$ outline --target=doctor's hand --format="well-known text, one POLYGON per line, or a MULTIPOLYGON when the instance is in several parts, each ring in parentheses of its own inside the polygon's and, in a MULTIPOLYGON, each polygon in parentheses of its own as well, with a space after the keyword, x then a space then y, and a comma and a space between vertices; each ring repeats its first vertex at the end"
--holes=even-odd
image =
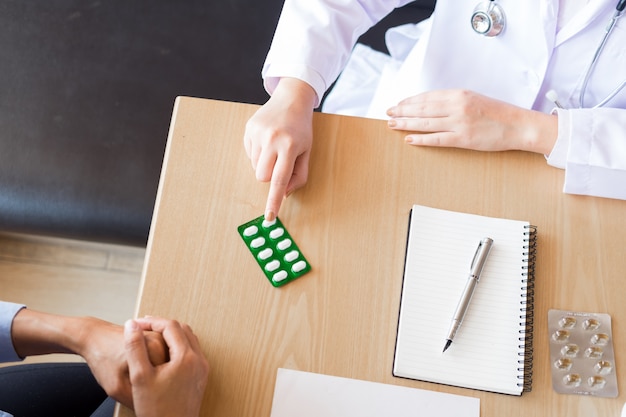
POLYGON ((269 222, 276 217, 284 198, 307 182, 309 160, 312 144, 312 118, 316 97, 314 90, 305 82, 291 78, 281 78, 271 97, 247 122, 244 137, 245 149, 255 171, 257 180, 271 183, 265 211, 265 217, 269 222))
POLYGON ((413 145, 463 148, 484 151, 520 150, 546 154, 551 152, 557 137, 557 116, 525 109, 466 90, 440 90, 423 93, 406 99, 387 111, 389 118, 388 125, 392 129, 412 132, 405 137, 406 142, 413 145))
POLYGON ((126 358, 128 362, 135 414, 139 417, 175 416, 182 417, 198 417, 208 379, 209 365, 202 351, 198 340, 188 325, 165 319, 150 317, 127 321, 124 328, 126 358), (161 333, 169 349, 169 361, 154 367, 149 358, 145 335, 146 330, 161 333))

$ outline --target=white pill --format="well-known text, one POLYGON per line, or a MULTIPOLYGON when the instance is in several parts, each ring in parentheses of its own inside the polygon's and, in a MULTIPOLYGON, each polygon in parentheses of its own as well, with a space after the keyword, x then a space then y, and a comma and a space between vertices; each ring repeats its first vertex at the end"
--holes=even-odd
POLYGON ((284 256, 285 261, 290 262, 291 262, 298 258, 299 254, 299 252, 295 250, 293 250, 289 252, 284 256))
POLYGON ((268 228, 276 224, 276 219, 272 220, 274 221, 268 221, 264 220, 262 223, 262 225, 264 228, 268 228))
POLYGON ((279 282, 287 278, 288 276, 287 272, 283 270, 281 270, 273 275, 273 281, 278 282, 279 282))
POLYGON ((248 227, 243 231, 244 236, 249 237, 254 235, 257 234, 258 230, 258 227, 254 225, 252 225, 248 227))
POLYGON ((263 237, 259 237, 254 239, 253 239, 250 245, 253 248, 258 248, 264 245, 265 244, 265 240, 263 237))
POLYGON ((258 259, 265 260, 272 256, 273 252, 271 248, 267 248, 258 253, 258 259))
POLYGON ((280 262, 277 260, 273 260, 266 264, 265 269, 270 272, 274 271, 280 267, 280 262))
POLYGON ((269 234, 272 239, 276 239, 284 235, 284 229, 279 227, 271 231, 269 234))
POLYGON ((292 243, 290 239, 284 239, 277 244, 278 249, 283 250, 284 250, 290 247, 292 243))
POLYGON ((302 260, 296 263, 292 266, 292 270, 295 272, 299 272, 306 268, 306 262, 302 260))

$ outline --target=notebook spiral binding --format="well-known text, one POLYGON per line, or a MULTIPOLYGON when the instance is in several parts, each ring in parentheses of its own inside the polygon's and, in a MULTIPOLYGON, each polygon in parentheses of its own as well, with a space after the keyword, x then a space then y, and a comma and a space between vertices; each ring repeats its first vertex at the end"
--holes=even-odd
POLYGON ((519 331, 520 336, 518 340, 522 343, 517 347, 521 350, 518 354, 521 358, 517 363, 524 366, 517 368, 520 373, 518 386, 523 387, 523 392, 528 392, 532 390, 533 362, 533 341, 534 319, 534 299, 535 271, 537 230, 536 226, 530 225, 525 227, 526 229, 523 249, 524 263, 522 274, 522 285, 521 290, 526 292, 526 297, 520 308, 520 314, 519 318, 524 321, 519 323, 520 327, 524 329, 519 331))

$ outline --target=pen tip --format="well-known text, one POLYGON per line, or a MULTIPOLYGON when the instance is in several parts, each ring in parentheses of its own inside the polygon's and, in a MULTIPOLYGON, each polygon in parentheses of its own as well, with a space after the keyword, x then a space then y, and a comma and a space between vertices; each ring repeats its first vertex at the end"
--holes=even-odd
POLYGON ((452 340, 448 339, 446 342, 445 347, 444 345, 443 351, 442 353, 446 351, 450 346, 452 342, 452 340))

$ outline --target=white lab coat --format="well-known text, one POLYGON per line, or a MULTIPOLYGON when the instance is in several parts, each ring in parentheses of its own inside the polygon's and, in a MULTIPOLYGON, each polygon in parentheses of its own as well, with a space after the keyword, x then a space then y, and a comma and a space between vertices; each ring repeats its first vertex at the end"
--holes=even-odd
MULTIPOLYGON (((558 140, 546 161, 551 165, 565 169, 564 191, 570 193, 626 199, 626 88, 602 109, 577 109, 582 77, 602 37, 608 21, 615 10, 616 0, 592 0, 557 32, 559 0, 498 0, 506 15, 506 27, 498 37, 487 38, 472 32, 470 18, 478 0, 439 0, 429 21, 388 32, 387 39, 391 57, 367 51, 351 60, 366 65, 355 71, 350 64, 338 82, 338 105, 329 104, 324 110, 341 113, 342 105, 355 115, 384 118, 384 111, 402 99, 424 91, 453 88, 467 89, 526 108, 558 113, 558 140), (566 110, 557 109, 544 95, 550 89, 555 90, 566 110), (344 90, 361 93, 349 94, 359 103, 368 105, 353 107, 344 90), (361 91, 364 85, 372 86, 369 92, 361 91), (371 75, 361 69, 369 66, 371 75)), ((286 0, 273 42, 263 69, 265 85, 270 95, 280 77, 294 77, 310 83, 320 98, 347 64, 356 41, 361 34, 396 7, 406 4, 408 0, 286 0)), ((618 22, 598 61, 587 88, 585 106, 593 106, 626 79, 626 15, 618 22)))

